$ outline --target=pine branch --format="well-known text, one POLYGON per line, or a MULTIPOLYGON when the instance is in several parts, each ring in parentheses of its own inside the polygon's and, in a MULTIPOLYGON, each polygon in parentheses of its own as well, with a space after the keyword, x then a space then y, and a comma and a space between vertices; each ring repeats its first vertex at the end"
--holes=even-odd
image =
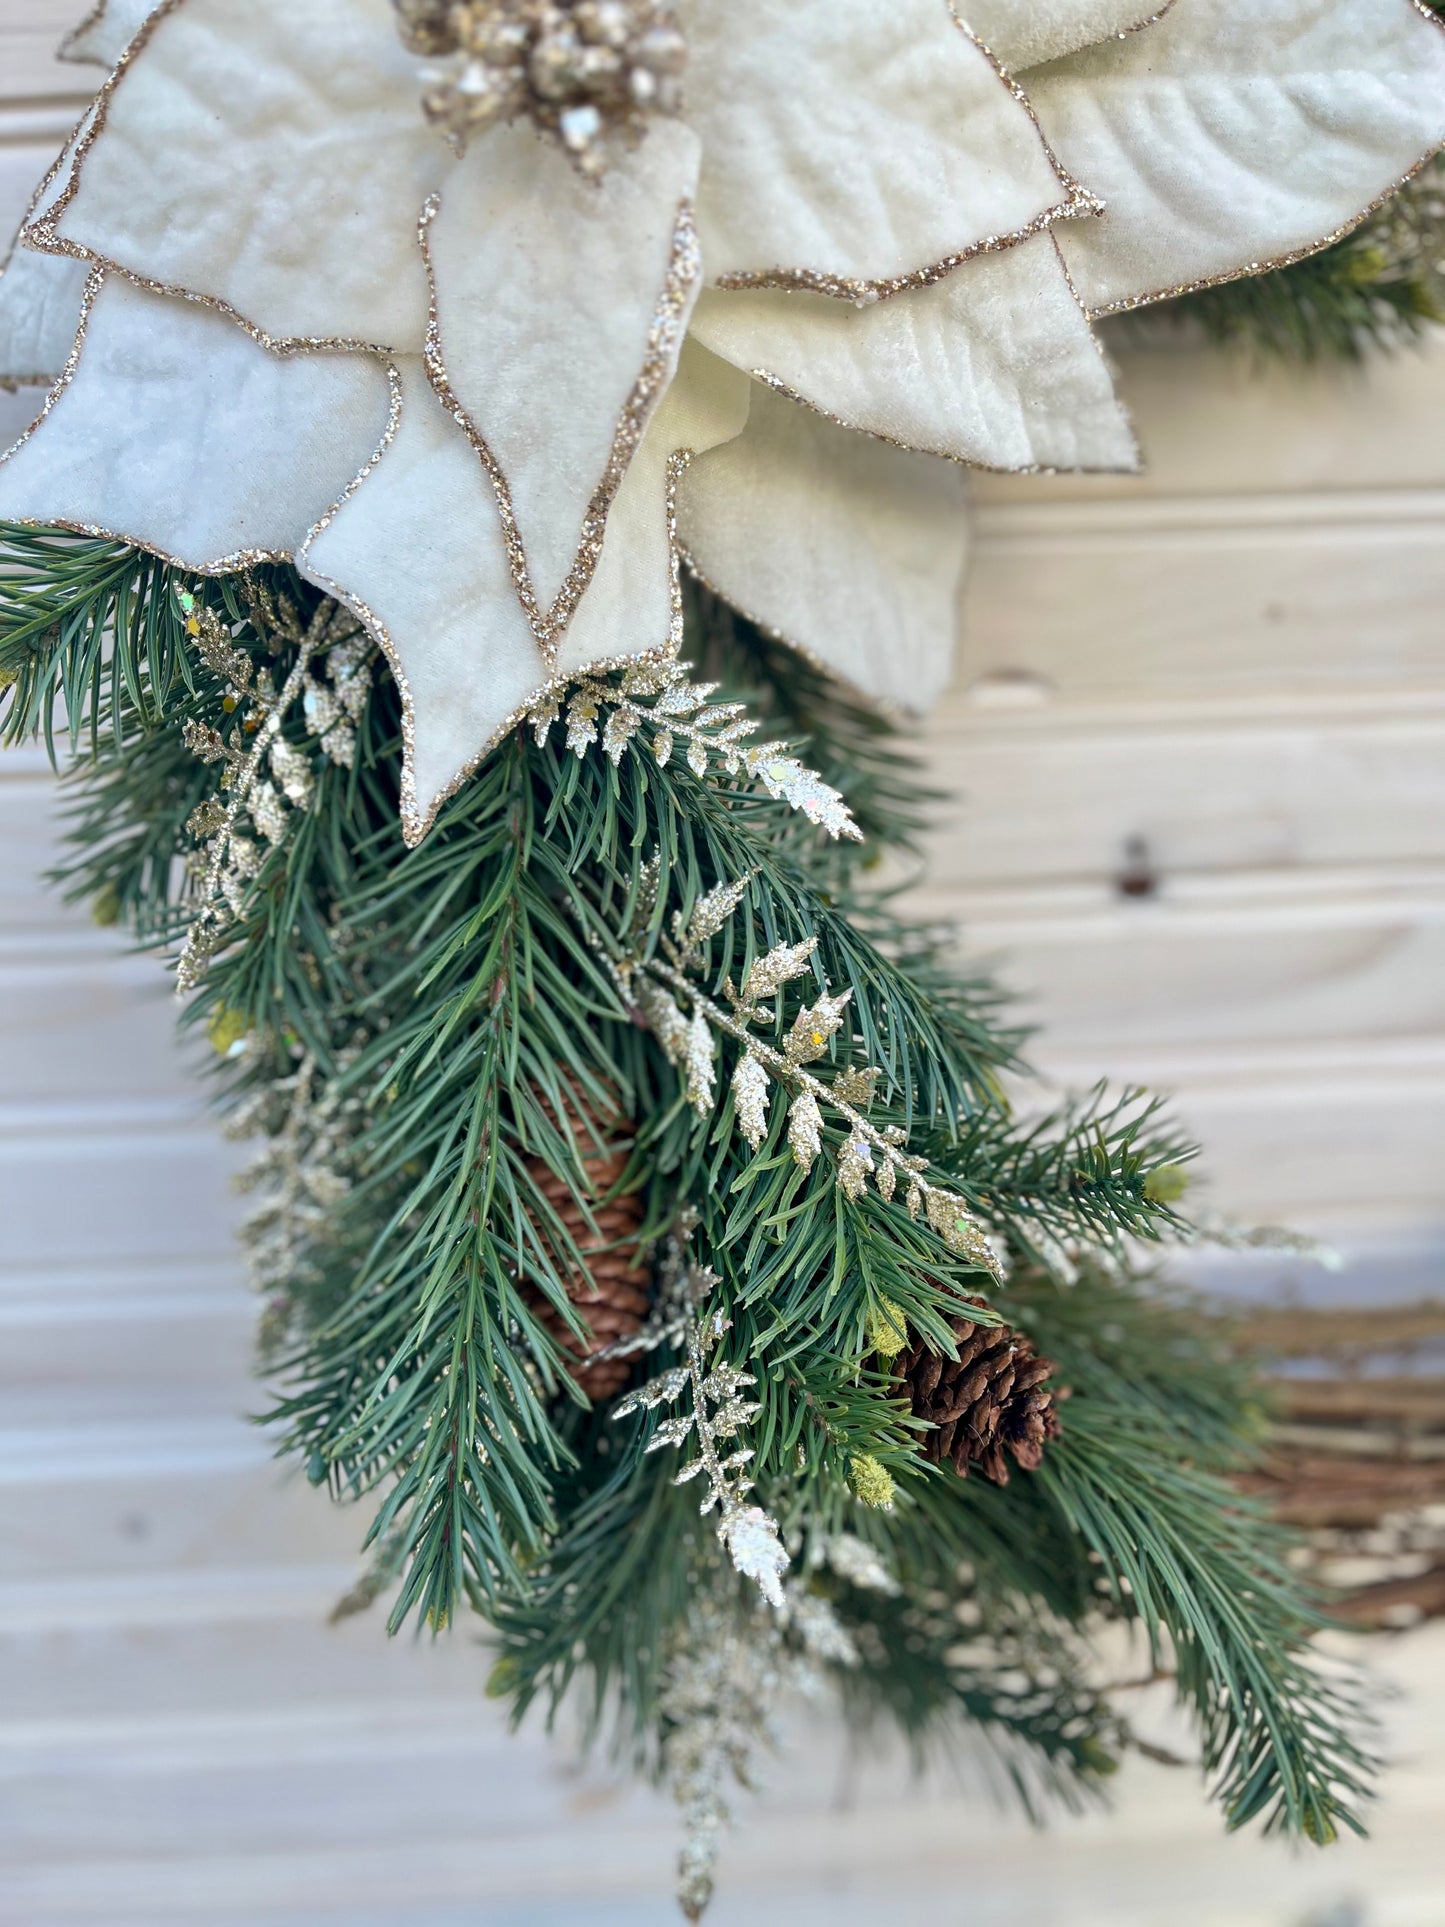
MULTIPOLYGON (((1268 1530, 1215 1479, 1243 1430, 1225 1385, 1117 1285, 1119 1316, 1090 1260, 1186 1229, 1171 1205, 1185 1151, 1140 1102, 1102 1098, 1033 1126, 1013 1123, 999 1090, 1018 1043, 991 987, 957 977, 941 942, 902 923, 806 819, 751 779, 744 756, 658 762, 613 730, 613 756, 518 734, 495 752, 414 852, 396 826, 400 718, 394 689, 380 682, 358 710, 351 767, 299 722, 286 740, 306 764, 308 802, 236 891, 235 915, 186 1012, 216 1043, 220 1101, 279 1120, 300 1065, 347 1129, 345 1186, 325 1219, 289 1229, 292 1276, 268 1282, 284 1438, 338 1496, 373 1498, 379 1570, 400 1572, 394 1626, 413 1613, 441 1626, 469 1601, 502 1628, 500 1685, 521 1705, 585 1684, 593 1720, 620 1691, 628 1743, 656 1749, 667 1653, 683 1629, 708 1543, 693 1500, 657 1476, 650 1418, 633 1434, 587 1409, 532 1294, 581 1333, 567 1278, 586 1261, 537 1179, 537 1161, 589 1211, 582 1150, 563 1120, 580 1112, 636 1134, 623 1186, 645 1200, 644 1239, 663 1236, 691 1203, 738 1357, 758 1380, 748 1439, 759 1496, 803 1549, 863 1521, 914 1597, 957 1588, 960 1561, 973 1564, 981 1598, 1083 1624, 1101 1606, 1139 1616, 1158 1651, 1175 1653, 1229 1809, 1324 1836, 1359 1788, 1365 1765, 1343 1730, 1349 1695, 1321 1686, 1297 1652, 1314 1621, 1268 1530), (755 1088, 704 1108, 637 1014, 604 957, 617 932, 694 988, 689 1010, 744 1058, 762 1034, 725 990, 778 976, 773 1069, 824 1110, 845 1081, 833 1115, 868 1144, 931 1159, 929 1178, 999 1229, 1023 1267, 999 1300, 1074 1382, 1065 1435, 1038 1475, 1001 1493, 934 1474, 919 1457, 917 1421, 866 1359, 879 1318, 900 1318, 947 1349, 949 1311, 980 1288, 980 1259, 838 1160, 799 1161, 781 1106, 760 1119, 755 1088), (1078 1273, 1069 1303, 1034 1261, 1078 1273)), ((74 779, 76 848, 70 883, 122 911, 138 932, 174 945, 202 900, 184 829, 226 763, 197 764, 180 733, 242 729, 227 696, 266 673, 284 689, 303 645, 268 625, 263 595, 293 597, 304 630, 319 600, 286 571, 212 585, 181 584, 139 556, 60 538, 25 538, 0 585, 0 661, 20 664, 5 710, 11 732, 48 731, 56 699, 88 749, 74 779), (197 595, 224 628, 209 656, 173 622, 177 587, 197 595)), ((931 1703, 1022 1732, 1035 1711, 1002 1707, 995 1683, 937 1677, 931 1703)), ((897 1687, 913 1663, 875 1614, 857 1613, 897 1687)), ((845 761, 864 713, 813 692, 845 761)), ((1056 1748, 1046 1708, 1034 1748, 1066 1773, 1089 1763, 1056 1748)), ((639 701, 619 680, 596 695, 596 724, 639 701)), ((271 1123, 278 1157, 305 1151, 271 1123)), ((737 717, 696 724, 720 737, 737 717)))
POLYGON ((1017 1616, 1005 1602, 977 1598, 956 1574, 942 1574, 947 1590, 932 1593, 932 1605, 898 1587, 891 1596, 832 1584, 829 1592, 864 1662, 840 1677, 850 1733, 865 1743, 870 1729, 894 1723, 903 1731, 919 1768, 936 1759, 951 1760, 966 1744, 976 1753, 980 1738, 999 1775, 1000 1787, 1038 1825, 1054 1807, 1077 1811, 1099 1802, 1128 1737, 1106 1696, 1088 1683, 1086 1651, 1044 1615, 1017 1616))
POLYGON ((996 1222, 1025 1260, 1071 1272, 1080 1253, 1103 1252, 1123 1256, 1129 1241, 1160 1242, 1190 1236, 1188 1223, 1172 1206, 1185 1190, 1195 1148, 1168 1124, 1160 1102, 1139 1091, 1114 1092, 1101 1085, 1088 1098, 1069 1102, 1031 1122, 970 1120, 952 1144, 940 1134, 929 1147, 961 1194, 986 1222, 996 1222))
POLYGON ((1232 1829, 1262 1818, 1266 1831, 1286 1831, 1324 1845, 1343 1827, 1362 1833, 1360 1814, 1376 1764, 1353 1737, 1364 1720, 1360 1688, 1349 1680, 1333 1681, 1299 1650, 1324 1621, 1308 1609, 1284 1556, 1284 1542, 1263 1514, 1216 1477, 1179 1459, 1179 1441, 1149 1416, 1099 1400, 1081 1400, 1071 1412, 1064 1449, 1054 1452, 1038 1477, 1067 1524, 1098 1556, 1119 1607, 1144 1626, 1155 1664, 1173 1661, 1182 1698, 1193 1708, 1201 1738, 1204 1764, 1232 1829))
MULTIPOLYGON (((58 763, 55 729, 58 711, 74 752, 85 736, 92 754, 98 750, 101 730, 108 728, 117 750, 139 728, 155 727, 165 717, 178 694, 194 688, 193 670, 173 571, 151 556, 94 538, 0 523, 0 696, 4 712, 0 741, 12 743, 40 736, 58 763)), ((238 579, 228 579, 213 590, 233 616, 240 598, 238 579)))

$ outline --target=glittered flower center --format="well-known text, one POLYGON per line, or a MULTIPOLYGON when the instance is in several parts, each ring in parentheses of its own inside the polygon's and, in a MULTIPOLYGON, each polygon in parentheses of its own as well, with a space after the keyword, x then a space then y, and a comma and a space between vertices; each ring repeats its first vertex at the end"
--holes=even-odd
POLYGON ((636 141, 651 115, 677 113, 687 49, 670 0, 395 0, 402 36, 413 52, 445 58, 447 64, 423 97, 426 116, 460 144, 497 123, 526 116, 560 140, 581 171, 596 176, 606 169, 609 142, 619 135, 636 141))

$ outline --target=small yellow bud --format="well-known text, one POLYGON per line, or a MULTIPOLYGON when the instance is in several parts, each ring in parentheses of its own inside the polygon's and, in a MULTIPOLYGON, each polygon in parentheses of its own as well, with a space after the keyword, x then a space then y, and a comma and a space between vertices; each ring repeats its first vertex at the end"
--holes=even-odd
POLYGON ((1158 1204, 1172 1204, 1178 1202, 1185 1194, 1189 1188, 1191 1180, 1189 1172, 1179 1164, 1167 1164, 1156 1169, 1146 1177, 1144 1185, 1145 1196, 1150 1202, 1158 1204))
POLYGON ((113 883, 104 887, 92 901, 91 912, 93 922, 100 928, 111 928, 119 923, 122 907, 119 890, 113 883))
POLYGON ((1388 258, 1382 249, 1377 246, 1366 246, 1355 251, 1346 266, 1346 275, 1351 284, 1363 287, 1373 285, 1379 281, 1388 267, 1388 258))
POLYGON ((0 693, 14 686, 19 681, 19 672, 16 668, 0 664, 0 693))
POLYGON ((485 1691, 487 1698, 498 1699, 508 1697, 521 1681, 521 1671, 517 1658, 511 1654, 503 1654, 494 1664, 486 1682, 485 1691))
POLYGON ((207 1037, 219 1056, 229 1057, 237 1053, 248 1035, 250 1026, 244 1013, 226 1006, 222 1006, 217 1009, 207 1028, 207 1037))
POLYGON ((908 1343, 905 1313, 890 1299, 880 1294, 877 1304, 869 1309, 866 1324, 868 1350, 886 1361, 891 1361, 905 1349, 908 1343))
POLYGON ((1094 1738, 1088 1737, 1081 1742, 1079 1748, 1080 1759, 1089 1770, 1100 1776, 1108 1776, 1117 1773, 1120 1767, 1120 1760, 1094 1738))
POLYGON ((850 1481, 856 1495, 861 1502, 876 1509, 891 1510, 895 1496, 895 1484, 888 1470, 872 1455, 854 1454, 850 1462, 850 1481))

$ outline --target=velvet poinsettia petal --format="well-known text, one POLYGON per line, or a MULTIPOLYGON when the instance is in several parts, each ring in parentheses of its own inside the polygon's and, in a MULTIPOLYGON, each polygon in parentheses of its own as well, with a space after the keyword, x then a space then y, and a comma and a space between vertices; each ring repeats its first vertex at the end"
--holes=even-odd
POLYGON ((437 321, 429 357, 438 392, 460 409, 488 467, 511 529, 516 586, 544 641, 563 630, 591 574, 612 502, 653 411, 672 377, 702 270, 690 213, 700 150, 691 130, 673 121, 656 127, 634 152, 619 156, 600 182, 584 179, 556 142, 541 142, 531 127, 501 127, 476 144, 449 177, 426 233, 437 321))
POLYGON ((85 288, 91 271, 86 263, 35 253, 20 246, 0 273, 0 385, 53 383, 62 373, 75 339, 85 288))
POLYGON ((1105 220, 1061 228, 1060 245, 1086 307, 1096 314, 1137 306, 1191 285, 1224 279, 1307 253, 1334 238, 1445 141, 1445 31, 1410 0, 1181 0, 1149 31, 1094 49, 1029 76, 1029 95, 1056 150, 1108 204, 1105 220))
POLYGON ((65 37, 57 51, 59 59, 113 67, 157 4, 159 0, 99 0, 99 4, 65 37))
POLYGON ((270 341, 377 343, 420 353, 425 339, 427 287, 415 233, 419 210, 451 165, 451 155, 420 114, 416 64, 402 46, 389 0, 192 0, 149 21, 127 64, 101 94, 98 130, 77 165, 75 188, 40 226, 38 240, 115 264, 134 278, 223 304, 270 341))
POLYGON ((1068 55, 1095 44, 1152 26, 1177 0, 1026 0, 962 0, 959 9, 975 33, 1011 72, 1068 55))
POLYGON ((709 278, 726 285, 784 284, 855 296, 967 254, 988 240, 1023 232, 1071 200, 1027 110, 988 57, 954 19, 945 0, 829 0, 688 0, 682 9, 690 44, 687 114, 705 147, 697 216, 709 278))
POLYGON ((955 632, 957 595, 968 547, 964 476, 959 467, 852 433, 758 386, 744 435, 698 459, 684 476, 679 493, 678 534, 684 552, 703 578, 738 609, 874 698, 922 708, 940 692, 948 678, 955 632))
POLYGON ((816 295, 772 290, 707 291, 693 317, 692 334, 715 353, 843 424, 918 450, 997 468, 1130 468, 1138 461, 1134 440, 1097 343, 1071 289, 1050 233, 967 263, 936 284, 861 309, 816 295))
POLYGON ((248 559, 290 557, 378 440, 388 412, 386 367, 372 357, 342 354, 278 357, 258 346, 228 321, 198 305, 156 295, 97 270, 92 277, 72 372, 51 394, 45 415, 0 464, 0 519, 100 533, 143 547, 197 572, 235 569, 248 559))
MULTIPOLYGON (((23 224, 7 256, 0 257, 0 386, 53 384, 64 370, 77 335, 85 290, 93 269, 87 262, 34 251, 23 243, 23 224)), ((76 147, 94 118, 88 111, 71 139, 36 188, 26 215, 27 222, 52 204, 70 179, 76 147)))
POLYGON ((433 392, 420 358, 403 361, 401 406, 389 447, 309 540, 297 561, 301 575, 356 610, 386 651, 402 694, 407 719, 401 812, 407 841, 418 842, 441 804, 548 677, 547 665, 513 588, 492 485, 468 438, 433 392))
POLYGON ((684 348, 677 376, 659 408, 616 498, 599 567, 562 643, 557 662, 558 673, 573 672, 587 666, 677 646, 674 626, 680 619, 671 506, 677 472, 673 467, 678 455, 699 456, 741 434, 747 423, 753 386, 747 377, 691 340, 684 348))
POLYGON ((404 834, 412 844, 422 839, 439 809, 513 722, 553 684, 584 667, 667 651, 673 644, 673 561, 668 522, 668 463, 676 448, 706 446, 740 430, 747 408, 746 381, 701 351, 691 348, 618 493, 600 565, 555 661, 544 654, 515 594, 493 488, 473 445, 431 389, 420 361, 402 363, 402 403, 389 447, 311 538, 297 563, 302 575, 355 608, 387 652, 404 697, 406 738, 401 807, 404 834))

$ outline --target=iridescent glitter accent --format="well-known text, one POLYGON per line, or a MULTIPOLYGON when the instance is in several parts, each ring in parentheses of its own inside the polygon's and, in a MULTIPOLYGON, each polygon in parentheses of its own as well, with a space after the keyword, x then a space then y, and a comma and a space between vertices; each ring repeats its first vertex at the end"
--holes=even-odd
POLYGON ((607 169, 610 147, 618 137, 636 142, 652 115, 678 113, 687 49, 671 0, 461 0, 394 0, 404 41, 416 53, 448 60, 422 101, 428 118, 460 145, 496 124, 525 117, 557 139, 581 172, 595 178, 607 169))

